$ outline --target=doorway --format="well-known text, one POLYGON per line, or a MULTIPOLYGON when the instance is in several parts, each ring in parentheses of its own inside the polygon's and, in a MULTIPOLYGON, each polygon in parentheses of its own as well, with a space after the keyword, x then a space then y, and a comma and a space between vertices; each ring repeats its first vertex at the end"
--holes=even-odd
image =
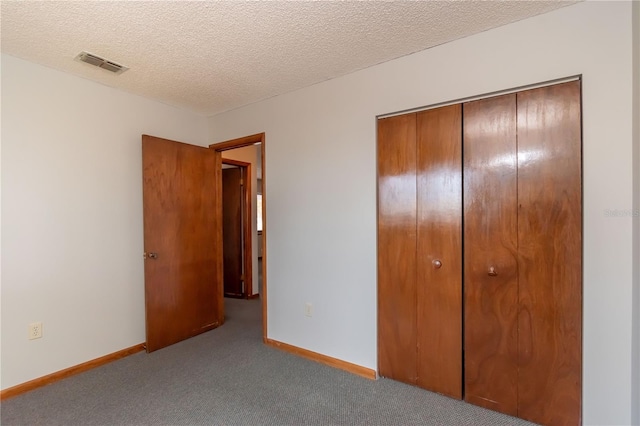
MULTIPOLYGON (((252 282, 252 291, 247 294, 247 298, 254 298, 253 293, 259 290, 257 297, 261 299, 262 317, 262 327, 263 341, 266 341, 267 335, 267 254, 266 187, 265 158, 265 133, 261 133, 240 138, 226 141, 209 145, 209 147, 215 151, 216 161, 219 166, 218 171, 221 181, 222 168, 222 164, 230 157, 231 151, 241 148, 252 147, 257 151, 256 170, 256 176, 260 176, 261 210, 260 216, 262 228, 260 237, 255 240, 260 242, 260 247, 255 247, 260 255, 259 270, 256 274, 251 274, 258 277, 259 283, 252 282)), ((253 206, 255 200, 251 195, 251 199, 253 206)), ((255 185, 255 189, 258 190, 258 185, 255 185)), ((257 223, 256 225, 256 235, 257 233, 257 223)), ((258 265, 257 261, 254 265, 258 265)))
MULTIPOLYGON (((142 134, 143 182, 143 195, 146 350, 150 352, 173 344, 222 325, 225 320, 224 312, 222 214, 222 152, 246 146, 260 144, 260 165, 264 170, 264 133, 212 145, 208 148, 142 134)), ((263 282, 261 307, 263 342, 267 335, 266 275, 266 228, 262 236, 262 255, 265 261, 262 267, 263 282)), ((266 226, 266 212, 262 209, 262 223, 266 226)))

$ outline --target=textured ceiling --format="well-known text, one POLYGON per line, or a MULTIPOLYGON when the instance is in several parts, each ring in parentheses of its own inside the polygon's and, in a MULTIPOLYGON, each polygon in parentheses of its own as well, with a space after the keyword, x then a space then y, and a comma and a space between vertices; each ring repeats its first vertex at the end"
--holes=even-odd
POLYGON ((417 51, 558 8, 573 3, 553 1, 459 1, 334 2, 316 1, 311 2, 177 1, 1 1, 1 20, 2 52, 80 76, 133 93, 208 115, 231 109, 303 87, 417 51), (78 53, 84 50, 127 66, 131 70, 119 75, 73 60, 78 53))

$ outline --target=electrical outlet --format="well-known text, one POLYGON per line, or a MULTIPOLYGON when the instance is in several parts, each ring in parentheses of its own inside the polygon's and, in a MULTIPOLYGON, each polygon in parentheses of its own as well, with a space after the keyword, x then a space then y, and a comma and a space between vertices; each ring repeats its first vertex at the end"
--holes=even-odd
POLYGON ((28 332, 28 336, 29 340, 37 339, 42 337, 42 322, 36 322, 29 324, 28 332))
POLYGON ((311 303, 307 302, 306 301, 304 308, 304 312, 305 316, 310 317, 312 317, 313 313, 313 306, 311 303))

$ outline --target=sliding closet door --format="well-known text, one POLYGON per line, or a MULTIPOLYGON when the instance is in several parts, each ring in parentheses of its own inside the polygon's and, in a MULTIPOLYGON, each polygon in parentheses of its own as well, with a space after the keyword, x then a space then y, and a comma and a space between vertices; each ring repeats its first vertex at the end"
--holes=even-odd
POLYGON ((378 120, 378 327, 378 343, 379 375, 408 383, 416 383, 416 214, 416 113, 378 120))
POLYGON ((424 388, 456 398, 462 399, 462 189, 461 185, 462 169, 462 141, 461 104, 423 111, 417 115, 417 287, 417 384, 424 388))
POLYGON ((575 81, 518 93, 518 198, 520 218, 518 225, 518 243, 520 256, 519 277, 519 353, 519 416, 543 424, 579 424, 581 415, 582 295, 582 223, 580 81, 575 81))
POLYGON ((517 355, 518 274, 517 251, 517 163, 516 140, 516 94, 511 94, 467 103, 463 105, 464 221, 464 247, 465 401, 516 416, 518 388, 517 355))

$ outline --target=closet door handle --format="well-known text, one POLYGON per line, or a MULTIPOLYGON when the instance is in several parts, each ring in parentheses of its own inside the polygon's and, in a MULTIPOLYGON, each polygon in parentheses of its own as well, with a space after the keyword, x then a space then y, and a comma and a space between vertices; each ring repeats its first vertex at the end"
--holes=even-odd
POLYGON ((440 269, 442 266, 442 262, 439 260, 437 259, 432 262, 434 269, 440 269))
POLYGON ((488 275, 491 276, 496 276, 498 275, 496 271, 495 272, 495 267, 491 266, 490 268, 489 266, 488 275))

